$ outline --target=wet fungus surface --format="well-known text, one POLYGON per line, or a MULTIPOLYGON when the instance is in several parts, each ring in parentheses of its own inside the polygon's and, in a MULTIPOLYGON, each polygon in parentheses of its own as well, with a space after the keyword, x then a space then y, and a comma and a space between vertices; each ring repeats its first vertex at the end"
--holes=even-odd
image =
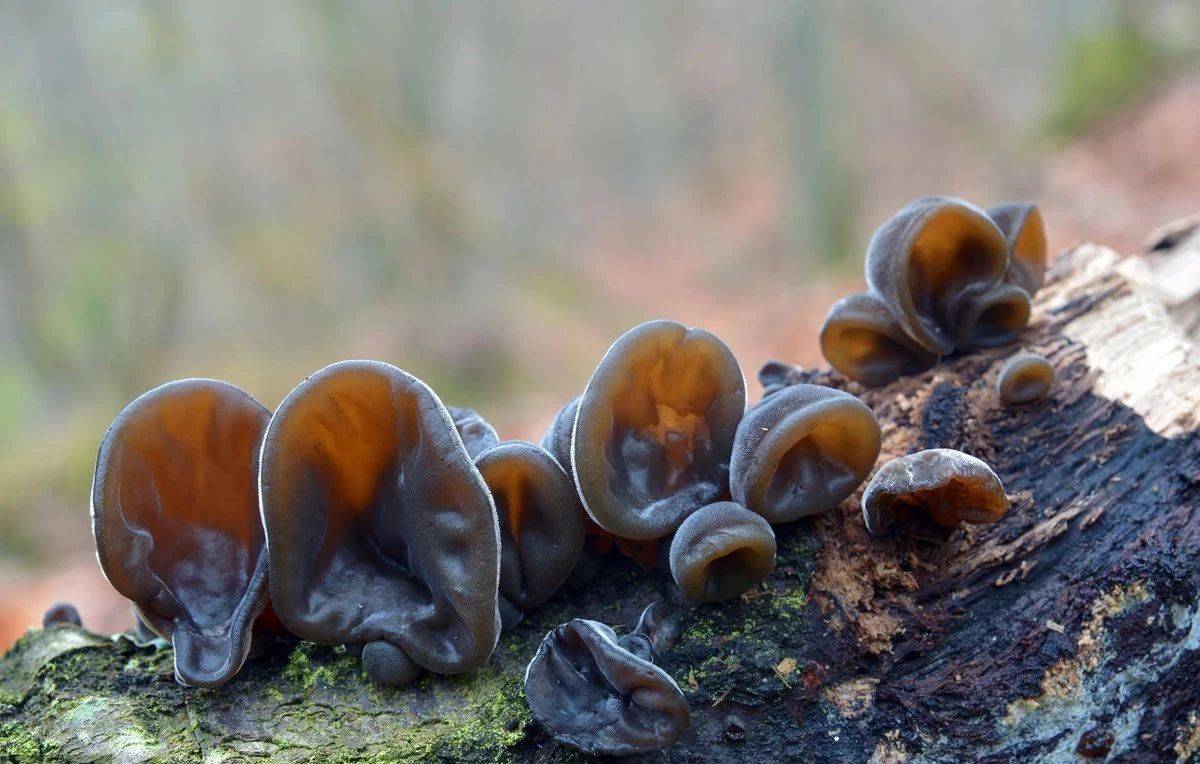
POLYGON ((955 527, 961 522, 983 524, 995 522, 1007 512, 1010 502, 999 479, 990 467, 980 459, 953 449, 929 449, 895 459, 887 463, 876 473, 867 486, 862 501, 864 524, 873 535, 881 535, 895 522, 908 523, 916 513, 942 527, 955 527))
POLYGON ((854 396, 832 388, 802 383, 787 387, 766 398, 749 411, 738 426, 730 467, 730 486, 733 499, 773 523, 787 522, 833 509, 863 482, 876 462, 882 441, 879 424, 871 409, 854 396))
POLYGON ((506 441, 488 449, 478 456, 475 463, 493 496, 499 523, 501 554, 499 587, 501 596, 520 610, 528 610, 542 605, 562 586, 578 561, 584 542, 583 515, 574 486, 567 474, 548 452, 536 445, 522 441, 506 441))
POLYGON ((162 385, 133 400, 117 417, 102 440, 92 486, 92 522, 99 563, 114 588, 132 602, 148 627, 175 645, 175 676, 182 685, 218 687, 236 674, 250 651, 253 624, 266 605, 268 565, 255 488, 261 440, 271 413, 242 390, 226 383, 208 379, 188 379, 162 385))
POLYGON ((597 524, 618 537, 635 540, 654 540, 670 534, 689 513, 720 498, 726 489, 733 438, 745 408, 745 386, 740 367, 728 347, 710 333, 662 319, 642 324, 619 338, 605 354, 580 399, 572 441, 572 465, 583 506, 597 524))
POLYGON ((445 406, 425 383, 389 364, 373 361, 344 361, 319 370, 289 394, 271 420, 264 441, 260 482, 261 503, 272 568, 272 603, 281 621, 297 636, 320 644, 342 644, 361 654, 365 670, 381 684, 405 684, 422 669, 446 675, 470 670, 488 659, 498 639, 499 532, 492 499, 445 406))
POLYGON ((1003 402, 1011 404, 1019 404, 1031 402, 1043 398, 1053 386, 1056 374, 1053 366, 1041 355, 1026 350, 1009 358, 1000 368, 997 378, 997 392, 1003 402))
POLYGON ((525 693, 535 720, 557 741, 591 754, 626 755, 666 749, 688 729, 691 717, 688 703, 672 677, 654 664, 653 638, 638 632, 619 638, 609 626, 590 620, 574 619, 553 629, 546 636, 528 666, 525 677, 525 693))
POLYGON ((1041 285, 1046 265, 1046 239, 1041 215, 1033 204, 1004 204, 986 212, 965 201, 944 197, 921 197, 905 207, 877 230, 868 245, 865 268, 869 291, 841 299, 831 309, 820 331, 821 350, 834 369, 871 387, 930 368, 941 356, 968 349, 1001 346, 1015 342, 1031 317, 1031 297, 1041 285))
POLYGON ((685 519, 676 532, 670 547, 670 565, 672 576, 686 597, 693 602, 704 603, 715 602, 736 597, 763 581, 775 567, 776 541, 770 524, 761 516, 734 502, 719 502, 705 506, 685 519))

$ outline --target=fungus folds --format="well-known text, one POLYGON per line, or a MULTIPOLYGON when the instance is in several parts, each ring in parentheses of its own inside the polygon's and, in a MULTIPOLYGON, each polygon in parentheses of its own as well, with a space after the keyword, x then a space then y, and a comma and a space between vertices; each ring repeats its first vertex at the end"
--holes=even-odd
POLYGON ((664 749, 673 744, 690 725, 690 709, 681 691, 670 675, 654 664, 653 639, 638 632, 619 638, 610 627, 592 620, 574 619, 553 629, 546 636, 526 669, 525 693, 534 717, 555 740, 590 754, 626 755, 664 749))
POLYGON ((132 602, 148 627, 174 644, 176 678, 183 684, 213 688, 227 681, 239 670, 250 650, 253 624, 267 603, 267 557, 255 490, 260 445, 270 414, 266 408, 235 386, 214 380, 190 379, 165 384, 136 398, 116 418, 102 441, 92 485, 92 522, 99 563, 114 588, 132 602))
POLYGON ((1041 215, 1032 204, 1006 204, 984 211, 964 201, 945 197, 923 197, 909 204, 878 229, 867 246, 866 273, 869 291, 842 299, 832 307, 819 333, 822 352, 835 369, 872 387, 932 367, 938 357, 957 350, 1005 345, 1015 341, 1029 320, 1032 296, 1042 282, 1046 258, 1046 240, 1041 215))
POLYGON ((649 541, 672 533, 689 513, 720 498, 726 489, 733 438, 745 408, 745 385, 740 366, 727 346, 710 333, 661 319, 643 324, 622 335, 605 354, 580 399, 572 437, 572 465, 583 507, 597 524, 620 538, 649 541))
POLYGON ((317 371, 287 396, 271 420, 264 441, 259 489, 272 569, 272 603, 281 621, 297 636, 321 644, 343 644, 362 653, 363 666, 374 679, 386 684, 404 684, 422 669, 447 675, 475 668, 489 657, 498 639, 499 530, 491 496, 445 406, 425 383, 389 364, 372 361, 344 361, 317 371))
POLYGON ((999 479, 990 467, 980 459, 953 449, 929 449, 892 460, 883 466, 870 481, 863 495, 862 504, 864 523, 872 534, 881 535, 896 521, 907 522, 913 512, 924 514, 936 525, 952 528, 962 522, 980 524, 995 522, 1007 512, 1010 503, 999 479))

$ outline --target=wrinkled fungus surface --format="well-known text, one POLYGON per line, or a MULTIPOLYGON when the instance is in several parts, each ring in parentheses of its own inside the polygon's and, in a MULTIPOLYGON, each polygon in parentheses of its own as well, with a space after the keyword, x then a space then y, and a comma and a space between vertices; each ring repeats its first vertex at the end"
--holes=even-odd
POLYGON ((43 628, 58 625, 67 625, 82 626, 82 620, 78 611, 72 604, 63 602, 56 602, 43 613, 42 624, 43 628))
POLYGON ((362 652, 364 667, 380 683, 402 684, 416 675, 416 666, 445 675, 470 670, 489 658, 498 638, 499 531, 491 497, 444 405, 425 383, 391 365, 374 361, 345 361, 320 370, 290 393, 272 418, 263 446, 260 495, 272 567, 272 601, 279 618, 296 636, 323 644, 342 644, 362 652))
POLYGON ((985 212, 965 201, 944 197, 923 197, 909 204, 876 231, 869 244, 866 259, 867 292, 846 297, 833 305, 820 331, 822 353, 836 370, 871 387, 933 367, 941 355, 977 348, 1002 346, 1016 341, 1031 316, 1031 298, 1043 281, 1046 259, 1046 241, 1041 215, 1032 204, 1004 204, 985 212))
POLYGON ((526 670, 525 693, 535 720, 557 741, 592 754, 625 755, 665 749, 674 743, 690 725, 690 709, 680 689, 670 676, 652 663, 651 641, 636 634, 620 639, 610 627, 591 620, 575 619, 548 632, 526 670))
POLYGON ((460 407, 447 407, 459 435, 469 455, 473 458, 478 457, 480 453, 494 446, 500 442, 495 428, 473 409, 460 407))
POLYGON ((999 479, 989 466, 980 459, 953 449, 929 449, 895 459, 884 465, 871 480, 864 493, 862 503, 864 521, 871 534, 882 535, 896 520, 907 521, 911 513, 922 513, 939 526, 953 527, 962 522, 981 524, 995 522, 1007 512, 1010 503, 999 479))
POLYGON ((501 545, 500 594, 522 611, 540 606, 560 588, 576 565, 584 542, 583 515, 574 486, 566 473, 548 452, 536 445, 521 441, 505 441, 483 452, 476 460, 476 464, 493 496, 499 521, 501 545))
POLYGON ((640 325, 619 338, 607 352, 589 382, 579 404, 572 444, 572 463, 583 506, 599 526, 619 537, 636 540, 656 539, 670 534, 689 513, 720 498, 726 489, 733 436, 745 407, 745 383, 738 363, 724 343, 707 332, 664 320, 640 325))
POLYGON ((841 299, 832 307, 819 332, 819 340, 823 355, 836 370, 869 386, 880 386, 903 376, 918 373, 932 367, 937 362, 938 354, 928 350, 908 336, 880 299, 872 293, 859 293, 841 299))
POLYGON ((761 516, 734 502, 718 502, 702 508, 684 521, 674 536, 670 549, 670 566, 673 578, 689 600, 701 603, 715 602, 736 597, 763 581, 775 566, 776 540, 770 524, 761 516))
POLYGON ((147 626, 174 644, 176 677, 182 684, 210 687, 225 683, 239 670, 251 648, 251 629, 267 600, 267 560, 255 489, 259 447, 270 412, 240 389, 216 380, 192 379, 169 383, 141 395, 119 414, 101 443, 92 489, 92 518, 98 558, 105 575, 117 591, 133 602, 147 626))
POLYGON ((1026 351, 1014 355, 1005 362, 999 371, 997 379, 997 391, 1002 401, 1011 404, 1026 403, 1041 399, 1049 392, 1055 380, 1055 369, 1042 355, 1026 351))
POLYGON ((881 437, 879 424, 872 411, 855 396, 832 388, 803 383, 790 386, 766 398, 748 412, 738 427, 730 468, 730 482, 733 499, 773 523, 787 522, 833 509, 864 481, 872 468, 880 451, 881 437))

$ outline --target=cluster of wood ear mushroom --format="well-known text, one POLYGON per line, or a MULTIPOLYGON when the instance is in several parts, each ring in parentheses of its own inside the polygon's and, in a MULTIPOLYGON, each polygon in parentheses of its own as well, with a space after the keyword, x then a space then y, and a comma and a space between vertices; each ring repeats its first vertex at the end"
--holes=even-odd
MULTIPOLYGON (((380 361, 343 361, 319 370, 290 392, 273 413, 237 387, 212 379, 170 382, 138 397, 119 414, 101 442, 92 488, 92 521, 99 563, 113 587, 132 602, 139 627, 172 643, 179 683, 212 688, 231 680, 249 656, 294 639, 345 646, 377 683, 402 686, 424 672, 451 674, 469 671, 490 658, 500 634, 571 581, 587 581, 614 547, 650 569, 665 561, 686 602, 707 603, 736 597, 762 582, 776 565, 774 525, 829 511, 851 495, 873 470, 881 448, 880 424, 867 406, 848 392, 806 383, 772 383, 761 401, 747 410, 744 374, 729 347, 708 332, 661 319, 636 326, 611 345, 580 395, 562 408, 539 444, 505 440, 474 410, 446 406, 425 382, 380 361)), ((944 353, 1014 340, 1029 316, 1029 297, 1041 282, 1046 252, 1041 218, 1031 205, 1008 205, 985 212, 957 200, 926 197, 905 208, 874 235, 867 256, 869 292, 839 301, 821 331, 822 349, 837 370, 872 385, 930 366, 944 353)), ((652 607, 635 632, 620 638, 606 625, 577 619, 550 631, 528 669, 525 688, 536 718, 558 740, 595 753, 634 753, 668 746, 688 725, 687 705, 672 678, 656 666, 661 616, 652 607)), ((879 469, 862 498, 864 523, 876 535, 917 508, 938 525, 995 521, 1009 508, 1001 483, 986 464, 968 455, 939 449, 898 458, 879 469)), ((1019 356, 996 383, 1004 400, 1032 400, 1047 389, 1046 366, 1019 356)), ((78 617, 56 611, 47 624, 78 617)))

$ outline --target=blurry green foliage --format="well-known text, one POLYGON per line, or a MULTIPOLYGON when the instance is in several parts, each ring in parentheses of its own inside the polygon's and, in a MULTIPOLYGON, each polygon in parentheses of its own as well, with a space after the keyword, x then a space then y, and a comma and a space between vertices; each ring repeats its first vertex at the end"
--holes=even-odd
POLYGON ((1080 134, 1097 121, 1145 92, 1149 86, 1156 82, 1167 66, 1169 59, 1166 51, 1138 24, 1126 18, 1122 23, 1082 33, 1066 39, 1057 60, 1058 73, 1052 110, 1047 121, 1047 132, 1054 137, 1067 138, 1080 134))

